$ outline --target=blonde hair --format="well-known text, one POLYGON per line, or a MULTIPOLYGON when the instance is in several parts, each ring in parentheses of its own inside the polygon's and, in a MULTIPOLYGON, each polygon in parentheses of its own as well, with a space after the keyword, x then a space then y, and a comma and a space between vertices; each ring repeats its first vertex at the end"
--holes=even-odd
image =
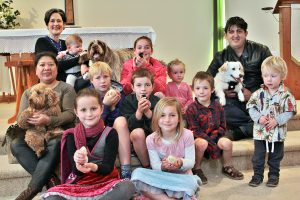
POLYGON ((172 71, 172 67, 176 65, 182 65, 185 73, 185 64, 180 60, 176 58, 176 59, 173 60, 168 63, 167 68, 168 75, 170 75, 172 71))
POLYGON ((163 97, 165 98, 160 99, 156 105, 153 112, 152 121, 151 127, 153 131, 157 133, 159 137, 162 137, 162 133, 161 129, 158 124, 164 109, 168 106, 175 106, 178 116, 178 122, 177 129, 178 135, 176 139, 177 141, 181 136, 184 128, 183 117, 181 111, 181 105, 178 100, 174 97, 163 97))
POLYGON ((72 35, 68 35, 65 41, 66 46, 68 46, 74 43, 78 44, 82 44, 82 40, 80 36, 77 34, 70 34, 72 35))
POLYGON ((273 70, 277 72, 281 75, 282 80, 286 79, 286 78, 288 71, 286 63, 281 57, 277 56, 268 56, 263 62, 261 66, 261 71, 263 74, 263 71, 269 69, 273 70))
POLYGON ((93 63, 91 67, 90 66, 88 76, 89 80, 92 80, 95 75, 100 74, 109 74, 110 77, 112 77, 112 72, 111 68, 107 63, 99 61, 98 61, 94 63, 93 63))

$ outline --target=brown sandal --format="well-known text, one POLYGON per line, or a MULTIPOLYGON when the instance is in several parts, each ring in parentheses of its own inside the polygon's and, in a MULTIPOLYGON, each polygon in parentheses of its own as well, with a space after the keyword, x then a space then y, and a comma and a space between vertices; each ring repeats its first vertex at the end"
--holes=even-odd
POLYGON ((242 180, 244 177, 244 175, 239 171, 232 166, 224 166, 222 169, 222 173, 226 176, 232 179, 237 180, 242 180))

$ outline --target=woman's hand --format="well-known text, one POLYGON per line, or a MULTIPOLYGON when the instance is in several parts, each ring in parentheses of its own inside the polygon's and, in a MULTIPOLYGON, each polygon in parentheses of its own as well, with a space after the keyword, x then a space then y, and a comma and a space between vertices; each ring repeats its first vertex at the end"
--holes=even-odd
POLYGON ((82 75, 86 74, 89 70, 89 67, 85 64, 81 64, 81 75, 82 75))
POLYGON ((35 112, 32 116, 33 117, 28 118, 27 122, 34 125, 49 125, 50 121, 50 117, 45 114, 40 114, 39 112, 35 112))

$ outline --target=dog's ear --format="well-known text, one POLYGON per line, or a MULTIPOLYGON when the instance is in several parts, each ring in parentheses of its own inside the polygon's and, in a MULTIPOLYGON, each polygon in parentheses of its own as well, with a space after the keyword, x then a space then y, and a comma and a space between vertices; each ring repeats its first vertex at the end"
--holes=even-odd
POLYGON ((223 72, 227 71, 228 67, 228 61, 226 61, 218 70, 219 72, 223 72))
POLYGON ((59 101, 59 98, 55 91, 51 90, 53 89, 47 88, 45 91, 45 92, 47 99, 47 105, 50 107, 57 105, 59 101))
POLYGON ((78 64, 80 64, 80 65, 85 63, 85 62, 89 60, 88 54, 89 53, 85 51, 80 55, 79 59, 78 64))

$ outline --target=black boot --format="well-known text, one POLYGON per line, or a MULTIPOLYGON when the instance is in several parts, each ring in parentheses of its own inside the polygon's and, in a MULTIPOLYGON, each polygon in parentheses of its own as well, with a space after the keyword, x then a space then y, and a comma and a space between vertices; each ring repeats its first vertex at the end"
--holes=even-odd
POLYGON ((29 186, 29 187, 20 194, 15 200, 31 200, 38 194, 38 190, 34 189, 33 188, 29 186))
POLYGON ((53 174, 46 185, 47 190, 55 186, 60 184, 61 182, 59 178, 54 174, 54 176, 53 174))

